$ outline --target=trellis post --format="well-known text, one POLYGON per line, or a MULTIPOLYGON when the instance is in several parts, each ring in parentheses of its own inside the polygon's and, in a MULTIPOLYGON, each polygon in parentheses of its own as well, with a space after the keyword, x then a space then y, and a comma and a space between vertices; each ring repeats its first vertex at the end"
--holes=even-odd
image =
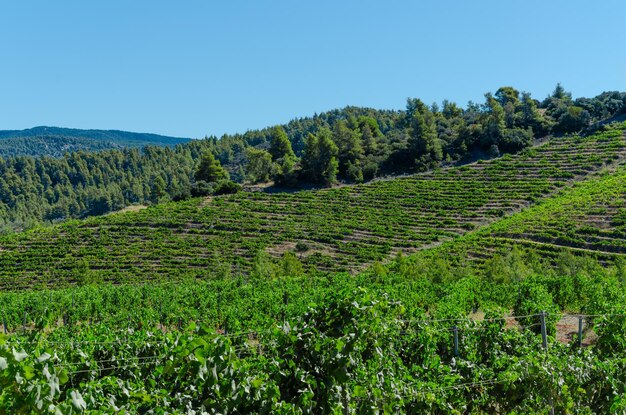
POLYGON ((459 353, 459 347, 458 330, 459 332, 457 325, 453 326, 453 342, 454 356, 457 357, 458 357, 459 353))
POLYGON ((540 315, 541 333, 543 347, 546 351, 548 346, 547 341, 547 333, 546 322, 545 318, 546 314, 545 311, 541 311, 540 315))
MULTIPOLYGON (((540 316, 541 330, 543 349, 547 351, 548 346, 547 339, 546 317, 546 313, 545 311, 541 311, 540 316)), ((548 402, 550 406, 550 415, 554 415, 555 412, 554 407, 553 399, 551 395, 548 398, 548 402)))
POLYGON ((583 316, 579 316, 578 319, 578 344, 579 348, 582 348, 583 344, 583 320, 584 320, 583 316))

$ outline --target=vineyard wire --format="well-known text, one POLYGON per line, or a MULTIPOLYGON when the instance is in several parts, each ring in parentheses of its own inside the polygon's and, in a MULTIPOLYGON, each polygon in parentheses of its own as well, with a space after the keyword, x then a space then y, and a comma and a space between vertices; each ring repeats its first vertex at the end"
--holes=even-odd
MULTIPOLYGON (((104 345, 117 344, 121 345, 132 344, 166 344, 170 341, 160 340, 142 340, 118 339, 107 341, 74 340, 70 341, 50 341, 41 337, 41 339, 24 341, 17 339, 15 344, 62 344, 77 345, 81 344, 94 345, 104 345)), ((530 314, 532 315, 514 316, 509 316, 501 318, 478 320, 465 319, 461 318, 457 319, 408 320, 394 320, 397 322, 448 322, 452 321, 459 322, 469 322, 480 323, 483 321, 498 321, 536 317, 540 316, 540 314, 530 314)), ((231 333, 223 333, 215 332, 216 337, 231 338, 237 338, 252 335, 260 336, 258 335, 271 332, 273 328, 262 330, 246 331, 231 333)), ((589 317, 626 317, 626 314, 592 314, 588 315, 578 314, 555 314, 561 318, 572 317, 570 318, 589 317)), ((457 327, 458 331, 489 329, 486 327, 457 327)), ((524 329, 539 326, 540 322, 525 326, 519 326, 514 328, 524 329)), ((450 332, 453 328, 439 328, 433 332, 450 332)), ((594 324, 595 328, 604 326, 608 323, 606 321, 594 324)), ((274 329, 283 329, 277 324, 274 329)))

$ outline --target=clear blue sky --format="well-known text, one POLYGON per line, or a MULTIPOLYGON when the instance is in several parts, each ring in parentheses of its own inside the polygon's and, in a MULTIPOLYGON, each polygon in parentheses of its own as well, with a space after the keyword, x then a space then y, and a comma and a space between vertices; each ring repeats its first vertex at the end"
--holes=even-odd
POLYGON ((428 103, 448 99, 465 106, 468 100, 483 102, 483 94, 509 84, 543 99, 559 81, 576 96, 594 96, 606 90, 626 90, 626 1, 493 0, 455 1, 232 1, 73 1, 21 1, 4 2, 0 12, 0 129, 22 129, 38 125, 129 130, 192 137, 245 131, 348 105, 402 110, 408 97, 418 97, 428 103))

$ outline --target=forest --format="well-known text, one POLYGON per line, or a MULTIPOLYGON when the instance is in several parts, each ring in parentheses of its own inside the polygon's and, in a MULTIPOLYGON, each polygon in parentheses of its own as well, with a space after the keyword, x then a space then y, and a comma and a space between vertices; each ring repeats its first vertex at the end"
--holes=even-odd
POLYGON ((137 133, 115 130, 87 130, 43 126, 22 130, 0 130, 0 157, 31 156, 44 156, 61 157, 66 153, 82 150, 87 151, 97 151, 114 148, 119 149, 127 147, 144 147, 149 145, 164 146, 172 146, 190 141, 189 139, 163 136, 155 134, 137 133))
MULTIPOLYGON (((411 173, 522 151, 541 138, 596 129, 598 123, 626 113, 626 92, 606 92, 594 98, 574 98, 558 84, 552 94, 541 102, 511 87, 501 87, 494 93, 487 93, 483 104, 469 103, 464 109, 449 101, 428 106, 418 99, 408 99, 405 110, 397 111, 349 107, 291 121, 287 124, 239 134, 205 138, 169 147, 150 146, 139 148, 105 149, 101 151, 73 151, 56 158, 60 150, 53 150, 49 156, 11 156, 0 159, 0 232, 28 229, 38 225, 102 214, 118 210, 130 205, 143 205, 204 195, 237 192, 241 183, 273 183, 275 189, 332 186, 337 183, 360 183, 384 176, 411 173), (213 168, 199 171, 202 164, 213 168)), ((16 148, 26 145, 22 138, 4 138, 15 142, 16 148)), ((4 154, 12 154, 5 146, 4 154)))

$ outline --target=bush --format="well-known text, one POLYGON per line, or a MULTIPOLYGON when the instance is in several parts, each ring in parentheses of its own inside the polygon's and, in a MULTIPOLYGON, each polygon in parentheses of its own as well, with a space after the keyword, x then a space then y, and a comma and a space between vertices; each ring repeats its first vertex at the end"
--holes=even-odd
POLYGON ((229 194, 233 194, 238 192, 242 189, 241 185, 232 181, 228 180, 224 180, 217 183, 212 194, 216 195, 229 194))
POLYGON ((201 180, 195 182, 192 186, 191 191, 191 196, 198 197, 212 195, 214 191, 214 183, 211 183, 201 180))
POLYGON ((488 155, 491 157, 496 157, 500 156, 500 151, 498 145, 494 144, 492 144, 489 149, 488 151, 488 155))
POLYGON ((593 328, 597 333, 599 337, 596 344, 596 349, 602 354, 612 356, 622 356, 626 350, 626 339, 623 334, 626 329, 626 320, 623 315, 614 316, 605 320, 602 325, 601 323, 593 328))
POLYGON ((305 252, 309 250, 310 249, 308 245, 306 243, 302 242, 297 242, 295 246, 295 250, 298 252, 305 252))
POLYGON ((502 152, 513 153, 517 152, 531 145, 533 137, 532 130, 526 130, 517 128, 507 130, 502 138, 499 143, 499 147, 502 152))

